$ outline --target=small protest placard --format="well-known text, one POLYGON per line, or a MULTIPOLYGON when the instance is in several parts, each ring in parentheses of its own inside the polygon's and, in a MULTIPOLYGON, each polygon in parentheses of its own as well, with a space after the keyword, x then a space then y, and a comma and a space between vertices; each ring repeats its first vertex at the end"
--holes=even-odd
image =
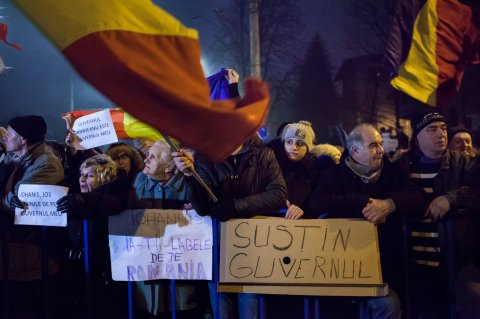
POLYGON ((376 229, 373 224, 363 220, 331 219, 320 219, 288 220, 281 218, 268 218, 264 219, 244 219, 232 220, 221 224, 220 282, 235 283, 312 285, 319 284, 378 285, 382 284, 382 278, 376 229))
POLYGON ((118 138, 116 134, 111 116, 109 110, 108 109, 86 115, 75 120, 73 126, 73 130, 78 139, 75 139, 74 144, 75 149, 79 150, 83 150, 118 142, 118 138))
POLYGON ((29 184, 22 184, 19 188, 18 195, 19 199, 27 204, 27 209, 15 208, 15 219, 14 223, 18 225, 31 225, 54 226, 58 226, 65 227, 67 224, 67 215, 57 212, 57 208, 56 204, 57 200, 66 195, 68 191, 67 187, 51 185, 29 184))
POLYGON ((201 217, 193 210, 185 211, 173 210, 147 209, 145 210, 131 210, 125 211, 120 214, 109 217, 109 240, 112 275, 113 280, 120 281, 141 281, 162 279, 199 280, 212 280, 212 247, 213 241, 211 217, 201 217))

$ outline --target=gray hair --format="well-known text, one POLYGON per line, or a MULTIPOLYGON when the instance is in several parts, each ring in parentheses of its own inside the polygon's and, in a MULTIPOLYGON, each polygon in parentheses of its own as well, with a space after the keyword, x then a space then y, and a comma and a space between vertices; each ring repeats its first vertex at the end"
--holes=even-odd
POLYGON ((376 132, 376 128, 372 125, 367 123, 361 123, 353 128, 349 135, 347 137, 346 141, 347 145, 347 149, 350 155, 352 153, 352 149, 354 145, 355 145, 363 147, 364 140, 363 135, 363 131, 368 128, 373 128, 376 132))

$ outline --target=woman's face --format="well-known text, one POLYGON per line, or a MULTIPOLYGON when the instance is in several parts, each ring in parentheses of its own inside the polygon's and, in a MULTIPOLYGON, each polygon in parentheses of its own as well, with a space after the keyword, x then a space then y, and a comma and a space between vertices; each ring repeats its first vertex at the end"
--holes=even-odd
POLYGON ((90 166, 90 167, 85 168, 80 172, 80 176, 79 180, 80 188, 81 193, 87 193, 92 191, 98 187, 99 187, 99 179, 97 174, 94 168, 94 166, 90 166))
POLYGON ((122 153, 117 156, 112 157, 112 158, 115 162, 117 164, 117 168, 126 172, 127 176, 130 173, 131 169, 131 160, 129 156, 126 153, 122 153))
POLYGON ((298 161, 302 160, 305 156, 308 150, 306 145, 302 140, 294 138, 290 138, 284 141, 284 146, 288 159, 292 161, 298 161))

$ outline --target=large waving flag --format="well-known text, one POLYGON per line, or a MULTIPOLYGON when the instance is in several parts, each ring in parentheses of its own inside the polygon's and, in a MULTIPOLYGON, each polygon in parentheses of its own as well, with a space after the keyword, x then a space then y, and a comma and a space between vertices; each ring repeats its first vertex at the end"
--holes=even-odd
POLYGON ((477 11, 457 0, 400 0, 395 14, 391 33, 386 52, 386 68, 395 76, 391 82, 393 87, 424 103, 434 106, 440 106, 448 104, 458 91, 466 64, 478 62, 480 31, 473 21, 479 18, 477 11))
MULTIPOLYGON (((159 131, 144 123, 119 108, 114 108, 109 110, 111 116, 115 131, 117 135, 118 139, 134 139, 138 138, 143 139, 148 139, 152 141, 164 140, 162 135, 159 132, 159 131)), ((84 116, 90 114, 100 111, 100 109, 95 110, 76 110, 68 112, 63 116, 70 114, 72 117, 72 122, 79 118, 84 116)))
POLYGON ((222 160, 229 155, 261 126, 268 112, 269 95, 267 86, 259 80, 249 78, 245 82, 245 97, 240 101, 210 101, 209 88, 200 64, 200 48, 196 30, 187 28, 166 12, 148 0, 112 0, 108 1, 90 0, 13 0, 16 4, 54 43, 83 77, 114 102, 136 118, 202 152, 214 160, 222 160))

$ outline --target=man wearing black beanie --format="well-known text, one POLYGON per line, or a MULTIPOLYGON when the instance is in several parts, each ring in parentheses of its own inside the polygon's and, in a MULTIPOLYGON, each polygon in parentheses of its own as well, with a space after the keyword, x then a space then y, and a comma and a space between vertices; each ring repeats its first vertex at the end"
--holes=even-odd
MULTIPOLYGON (((63 167, 59 159, 50 152, 45 150, 45 137, 47 126, 43 118, 37 115, 27 115, 13 118, 8 123, 7 133, 4 138, 7 154, 0 166, 0 210, 4 231, 8 232, 9 244, 8 255, 11 266, 7 275, 12 281, 12 286, 17 281, 28 281, 40 283, 42 276, 42 266, 40 262, 40 249, 37 244, 42 242, 40 228, 35 226, 17 225, 13 226, 15 208, 25 208, 26 204, 19 199, 18 192, 21 184, 34 184, 55 185, 60 183, 64 177, 63 167)), ((40 298, 32 295, 34 290, 19 290, 20 295, 13 295, 9 297, 13 303, 13 308, 22 306, 15 300, 26 298, 40 298)), ((59 265, 54 260, 49 258, 49 273, 54 274, 59 271, 59 265)))
POLYGON ((472 163, 464 154, 453 152, 447 149, 447 125, 444 117, 433 109, 418 113, 411 118, 412 135, 411 148, 399 161, 410 181, 420 186, 423 190, 425 209, 417 215, 422 217, 414 220, 411 214, 408 223, 408 234, 410 263, 411 289, 414 317, 443 318, 448 312, 448 307, 456 306, 461 318, 478 318, 471 313, 480 313, 480 293, 468 288, 472 284, 470 276, 463 276, 464 261, 457 256, 455 273, 455 288, 456 298, 450 297, 453 287, 449 286, 448 270, 446 260, 446 254, 445 233, 439 222, 449 216, 457 216, 449 221, 456 235, 454 244, 460 253, 464 244, 463 239, 468 232, 466 228, 458 223, 458 219, 457 209, 465 208, 464 195, 468 185, 472 163))

